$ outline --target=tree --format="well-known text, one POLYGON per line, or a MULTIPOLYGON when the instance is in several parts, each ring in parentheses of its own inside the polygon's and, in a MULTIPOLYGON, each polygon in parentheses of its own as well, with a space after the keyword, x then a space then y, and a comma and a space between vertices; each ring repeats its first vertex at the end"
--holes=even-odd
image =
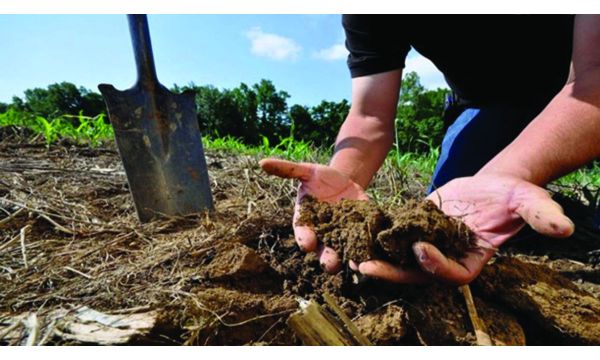
POLYGON ((431 147, 436 147, 440 146, 443 139, 444 131, 444 126, 442 116, 445 98, 448 93, 447 89, 426 90, 422 85, 418 76, 415 72, 410 72, 403 77, 402 85, 395 123, 396 125, 396 135, 397 145, 400 151, 405 152, 428 152, 431 147))
POLYGON ((243 128, 243 137, 248 144, 257 144, 260 140, 258 117, 258 98, 257 94, 252 87, 250 87, 244 83, 241 83, 239 87, 233 89, 231 93, 237 106, 238 110, 242 116, 242 123, 238 124, 239 128, 243 128))
POLYGON ((3 113, 7 111, 9 105, 5 103, 0 102, 0 113, 3 113))
POLYGON ((339 102, 323 101, 319 104, 311 109, 310 113, 315 125, 317 132, 313 134, 313 142, 318 145, 330 146, 334 144, 335 142, 338 131, 348 114, 350 109, 349 102, 345 99, 339 102))
POLYGON ((79 88, 81 95, 81 106, 80 110, 84 115, 89 116, 95 116, 101 114, 107 114, 106 106, 103 98, 101 94, 82 87, 79 88))
POLYGON ((81 112, 85 115, 90 116, 95 116, 101 113, 106 113, 104 102, 100 94, 91 91, 83 87, 78 87, 71 83, 64 82, 49 85, 47 89, 39 88, 29 89, 25 90, 25 100, 13 96, 13 103, 10 105, 17 110, 28 112, 48 118, 57 117, 63 115, 75 115, 81 112))
POLYGON ((220 90, 213 86, 197 86, 192 83, 190 85, 182 87, 175 86, 171 91, 180 92, 187 90, 193 90, 196 94, 195 100, 197 113, 200 129, 204 134, 214 136, 230 136, 242 139, 245 143, 256 144, 260 140, 257 122, 257 98, 256 94, 252 88, 243 83, 238 87, 231 90, 227 89, 220 90))
POLYGON ((291 124, 291 135, 295 138, 293 139, 308 141, 313 141, 314 137, 314 133, 318 130, 316 128, 308 107, 295 104, 291 107, 288 114, 291 124))
POLYGON ((267 136, 272 141, 276 141, 289 134, 290 126, 289 120, 287 117, 287 100, 290 95, 286 92, 277 90, 271 81, 263 79, 257 84, 253 85, 252 88, 256 94, 257 113, 258 125, 258 130, 263 136, 267 136))

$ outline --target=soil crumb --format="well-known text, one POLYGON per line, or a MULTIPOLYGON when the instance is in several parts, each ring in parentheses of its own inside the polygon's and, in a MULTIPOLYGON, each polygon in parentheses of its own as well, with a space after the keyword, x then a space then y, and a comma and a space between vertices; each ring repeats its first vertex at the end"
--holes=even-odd
POLYGON ((431 243, 449 258, 460 259, 471 248, 475 247, 475 235, 460 220, 446 216, 431 200, 421 201, 409 200, 402 206, 395 209, 391 212, 385 212, 371 202, 355 200, 343 200, 334 204, 318 201, 311 197, 305 197, 301 204, 301 215, 297 224, 313 226, 319 240, 339 252, 343 260, 361 262, 373 259, 383 259, 403 266, 412 267, 418 266, 412 250, 413 243, 420 241, 431 243))

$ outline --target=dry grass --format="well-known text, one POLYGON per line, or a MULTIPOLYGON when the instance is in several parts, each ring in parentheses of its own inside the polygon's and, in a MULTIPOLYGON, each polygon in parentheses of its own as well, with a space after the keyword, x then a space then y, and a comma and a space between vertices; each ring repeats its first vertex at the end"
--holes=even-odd
POLYGON ((103 310, 146 306, 151 307, 175 304, 182 298, 177 293, 188 292, 201 264, 202 255, 211 250, 220 240, 243 236, 256 236, 268 243, 272 225, 256 228, 260 223, 251 219, 279 219, 275 224, 291 218, 290 211, 294 189, 292 182, 284 182, 262 175, 255 159, 247 157, 221 157, 216 154, 209 154, 211 184, 217 205, 215 214, 163 219, 144 225, 138 224, 127 188, 125 176, 113 149, 54 148, 9 146, 0 150, 0 211, 4 212, 0 235, 0 310, 6 312, 37 310, 50 306, 75 303, 103 310))

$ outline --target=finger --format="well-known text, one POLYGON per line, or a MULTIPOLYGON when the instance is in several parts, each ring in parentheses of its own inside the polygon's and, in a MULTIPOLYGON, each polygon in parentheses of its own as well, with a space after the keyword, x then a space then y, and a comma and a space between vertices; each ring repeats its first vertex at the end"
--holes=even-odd
POLYGON ((361 274, 371 277, 395 283, 425 283, 431 281, 431 276, 420 270, 407 269, 403 269, 399 266, 395 266, 387 262, 379 260, 371 260, 359 264, 358 269, 361 274))
POLYGON ((473 280, 480 272, 483 267, 496 251, 492 248, 479 248, 469 251, 466 257, 457 262, 444 256, 436 247, 428 243, 422 242, 413 243, 413 249, 419 265, 424 272, 445 281, 456 284, 466 284, 473 280))
POLYGON ((542 234, 553 237, 562 238, 568 237, 572 235, 575 229, 575 225, 568 217, 564 215, 562 208, 550 198, 538 198, 526 200, 514 211, 521 217, 536 231, 542 234))
POLYGON ((341 270, 341 260, 338 255, 336 251, 331 248, 324 246, 319 246, 317 253, 319 260, 320 264, 324 271, 331 274, 336 273, 341 270))
POLYGON ((316 235, 310 227, 306 226, 293 226, 294 231, 295 239, 298 245, 302 251, 307 252, 314 252, 317 248, 317 244, 316 235))
POLYGON ((312 228, 308 226, 304 225, 296 225, 300 216, 300 205, 296 202, 293 218, 293 227, 295 239, 298 245, 302 251, 308 252, 312 252, 317 250, 317 239, 316 234, 312 228))
POLYGON ((309 163, 297 163, 278 159, 268 158, 260 161, 259 164, 264 171, 270 174, 284 178, 291 178, 298 179, 302 181, 306 181, 310 178, 314 168, 314 165, 309 163))

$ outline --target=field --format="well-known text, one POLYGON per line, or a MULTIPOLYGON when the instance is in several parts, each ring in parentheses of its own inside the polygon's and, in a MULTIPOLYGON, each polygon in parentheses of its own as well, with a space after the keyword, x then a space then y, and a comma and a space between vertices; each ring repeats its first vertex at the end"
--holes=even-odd
MULTIPOLYGON (((205 139, 211 185, 216 207, 215 212, 179 218, 167 218, 143 225, 137 222, 125 175, 108 129, 94 118, 84 118, 78 129, 56 130, 61 124, 38 120, 27 124, 4 123, 0 133, 0 343, 6 344, 182 344, 217 345, 302 344, 301 340, 288 324, 288 318, 299 309, 299 303, 311 299, 322 304, 324 295, 328 293, 362 333, 375 344, 456 344, 471 345, 477 342, 463 297, 455 287, 438 284, 423 286, 393 286, 370 279, 355 279, 347 268, 333 277, 322 272, 314 255, 301 253, 293 239, 290 219, 296 184, 264 175, 257 163, 264 156, 324 162, 329 152, 289 138, 274 146, 266 141, 254 149, 229 138, 205 139)), ((546 240, 527 229, 510 241, 472 287, 476 308, 494 344, 600 344, 600 269, 594 266, 593 251, 600 248, 600 234, 593 227, 594 206, 599 196, 597 169, 593 167, 556 182, 553 186, 566 211, 575 221, 578 229, 572 240, 546 240)), ((423 196, 437 154, 434 149, 429 156, 391 154, 370 190, 371 198, 385 209, 423 196)))

